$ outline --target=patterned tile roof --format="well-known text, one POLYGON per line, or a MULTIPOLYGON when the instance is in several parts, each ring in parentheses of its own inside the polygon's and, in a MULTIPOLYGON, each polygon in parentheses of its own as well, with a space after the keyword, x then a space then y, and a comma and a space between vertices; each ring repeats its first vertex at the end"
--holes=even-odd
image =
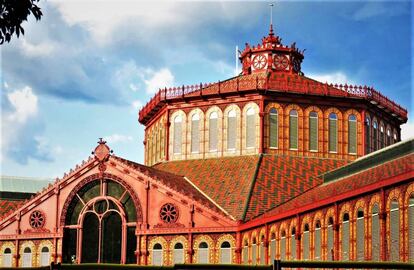
POLYGON ((155 165, 156 168, 162 170, 181 175, 184 175, 199 188, 237 220, 242 220, 245 207, 254 177, 259 158, 258 154, 253 156, 244 156, 207 159, 176 161, 162 163, 155 165))
POLYGON ((211 209, 219 213, 223 213, 222 211, 196 188, 190 183, 180 174, 175 174, 152 167, 150 167, 127 160, 116 156, 112 156, 110 157, 129 166, 136 170, 137 170, 154 179, 171 188, 176 191, 180 192, 185 195, 201 203, 211 209))
POLYGON ((384 163, 378 166, 370 168, 365 170, 334 181, 327 182, 308 191, 280 206, 266 213, 265 216, 271 216, 301 207, 313 204, 316 202, 349 192, 354 191, 379 182, 382 180, 400 175, 400 174, 409 172, 413 173, 414 163, 414 153, 412 153, 407 155, 384 163))
POLYGON ((305 157, 282 156, 268 155, 264 155, 257 176, 246 211, 244 221, 250 220, 266 211, 275 207, 301 194, 307 190, 323 183, 323 179, 316 177, 330 170, 337 168, 346 164, 345 160, 328 159, 305 157))
POLYGON ((10 214, 24 203, 24 201, 22 200, 10 200, 0 199, 0 219, 1 219, 9 215, 10 214))

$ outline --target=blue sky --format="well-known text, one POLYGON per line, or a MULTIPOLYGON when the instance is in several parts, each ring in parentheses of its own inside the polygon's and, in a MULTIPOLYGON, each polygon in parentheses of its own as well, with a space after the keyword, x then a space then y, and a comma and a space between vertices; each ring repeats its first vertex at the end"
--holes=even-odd
MULTIPOLYGON (((255 45, 268 33, 269 7, 267 2, 183 2, 89 1, 46 1, 40 0, 44 15, 39 23, 31 19, 24 25, 26 36, 1 46, 1 109, 2 115, 1 174, 40 177, 59 177, 89 156, 99 137, 104 137, 117 155, 143 163, 143 127, 137 121, 137 111, 160 87, 222 80, 234 75, 235 47, 243 48, 245 41, 255 45)), ((306 75, 322 81, 370 85, 408 109, 410 117, 413 108, 412 81, 412 4, 408 1, 363 1, 349 2, 327 1, 282 1, 275 4, 273 16, 275 30, 286 45, 295 42, 300 49, 306 49, 302 70, 306 75)), ((414 134, 414 124, 403 125, 403 137, 414 134)))

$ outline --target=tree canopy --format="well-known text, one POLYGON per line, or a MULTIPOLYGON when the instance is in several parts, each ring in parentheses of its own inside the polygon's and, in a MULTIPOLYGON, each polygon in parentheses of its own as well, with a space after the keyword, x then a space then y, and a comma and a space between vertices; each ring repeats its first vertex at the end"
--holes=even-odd
POLYGON ((0 0, 0 44, 3 44, 5 42, 9 42, 14 34, 19 38, 20 34, 24 35, 24 30, 21 25, 23 21, 27 21, 28 16, 32 13, 36 20, 40 20, 42 15, 41 9, 37 5, 38 0, 0 0))

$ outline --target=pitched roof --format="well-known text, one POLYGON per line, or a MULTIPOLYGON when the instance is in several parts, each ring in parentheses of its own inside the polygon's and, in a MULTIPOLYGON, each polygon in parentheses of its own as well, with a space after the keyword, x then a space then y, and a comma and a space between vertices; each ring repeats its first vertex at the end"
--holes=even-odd
POLYGON ((242 219, 245 207, 254 177, 259 158, 258 154, 257 155, 245 156, 229 157, 209 159, 174 161, 157 164, 155 168, 180 175, 184 175, 205 193, 216 202, 238 221, 242 219))
POLYGON ((43 178, 22 177, 14 176, 6 176, 2 175, 0 178, 0 192, 10 192, 31 193, 35 193, 48 185, 48 184, 53 183, 53 179, 43 178))
POLYGON ((149 167, 144 165, 127 160, 114 155, 110 157, 116 160, 139 171, 152 178, 158 181, 174 190, 179 192, 199 202, 209 208, 219 213, 223 213, 223 211, 213 202, 201 192, 187 179, 183 176, 178 174, 174 174, 166 171, 163 171, 153 167, 149 167))
POLYGON ((340 167, 347 163, 345 160, 330 159, 306 157, 283 156, 269 155, 264 155, 257 176, 254 187, 251 193, 251 197, 249 201, 244 220, 247 221, 299 195, 313 187, 322 183, 323 179, 316 177, 321 174, 333 169, 340 167))
POLYGON ((9 215, 10 214, 23 204, 25 202, 22 200, 10 200, 0 199, 0 219, 1 219, 9 215))

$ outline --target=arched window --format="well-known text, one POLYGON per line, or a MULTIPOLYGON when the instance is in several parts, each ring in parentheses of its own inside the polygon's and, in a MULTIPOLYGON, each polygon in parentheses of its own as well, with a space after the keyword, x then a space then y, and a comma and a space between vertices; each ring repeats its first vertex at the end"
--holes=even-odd
POLYGON ((379 208, 378 204, 375 203, 372 208, 371 219, 371 238, 372 236, 371 248, 372 260, 375 261, 379 261, 380 259, 380 225, 379 212, 379 208))
POLYGON ((410 196, 408 203, 408 222, 409 220, 408 229, 408 237, 409 237, 408 241, 409 253, 409 261, 414 262, 414 194, 413 192, 410 196))
POLYGON ((227 121, 228 125, 227 126, 227 150, 235 150, 236 148, 236 140, 237 128, 236 111, 234 110, 230 110, 228 114, 227 121))
POLYGON ((174 118, 174 131, 173 138, 174 136, 173 153, 176 154, 180 154, 182 150, 182 120, 183 122, 182 116, 178 115, 174 118))
POLYGON ((264 245, 265 239, 264 234, 261 238, 260 242, 259 251, 260 260, 260 264, 263 265, 265 264, 265 250, 264 245))
POLYGON ((371 125, 370 118, 367 117, 365 120, 365 150, 366 154, 367 154, 371 152, 371 125))
POLYGON ((309 150, 312 151, 317 151, 318 149, 318 116, 317 112, 313 111, 309 113, 309 150))
POLYGON ((154 244, 152 252, 152 265, 157 266, 159 266, 163 265, 163 249, 161 244, 157 243, 155 244, 154 244))
POLYGON ((329 152, 337 152, 338 134, 338 129, 337 124, 338 126, 337 115, 334 113, 330 113, 329 116, 329 132, 329 152))
POLYGON ((297 150, 298 148, 298 112, 295 110, 291 110, 289 114, 289 148, 293 150, 297 150))
POLYGON ((30 248, 28 247, 26 247, 23 252, 22 261, 22 267, 32 267, 32 252, 30 248))
POLYGON ((378 124, 375 120, 373 123, 373 139, 374 147, 374 151, 378 150, 378 124))
POLYGON ((321 247, 322 243, 321 238, 322 240, 321 228, 321 224, 319 220, 317 222, 316 220, 314 235, 315 239, 314 240, 315 245, 314 258, 316 260, 321 260, 321 247))
POLYGON ((276 258, 276 240, 275 233, 272 233, 270 239, 271 237, 270 244, 270 262, 273 263, 273 262, 276 258))
POLYGON ((179 242, 174 245, 173 258, 173 263, 176 264, 183 264, 184 262, 184 251, 183 244, 179 242))
POLYGON ((198 251, 198 263, 201 264, 208 264, 209 262, 209 248, 207 243, 206 242, 202 242, 199 244, 198 251))
POLYGON ((393 135, 394 141, 394 143, 398 142, 398 138, 397 133, 398 132, 394 131, 394 137, 393 135))
POLYGON ((199 127, 200 117, 197 113, 193 115, 191 121, 191 152, 193 153, 197 153, 199 152, 200 144, 200 134, 199 127))
POLYGON ((209 118, 209 150, 210 152, 214 152, 217 151, 218 147, 218 116, 217 112, 211 112, 209 118))
POLYGON ((387 146, 388 146, 392 144, 391 141, 391 130, 389 129, 387 129, 387 146))
POLYGON ((352 115, 349 116, 348 121, 348 153, 351 154, 356 154, 357 152, 357 120, 356 116, 352 114, 352 115))
POLYGON ((390 236, 390 241, 389 252, 390 258, 388 258, 392 261, 399 261, 400 257, 399 249, 400 247, 400 240, 399 242, 400 234, 400 227, 399 208, 399 204, 397 200, 392 200, 390 206, 389 220, 390 236))
POLYGON ((272 108, 269 113, 269 147, 272 148, 277 148, 278 146, 278 114, 277 109, 273 108, 272 108))
POLYGON ((344 213, 342 219, 342 260, 345 261, 349 260, 350 250, 350 224, 349 215, 348 213, 344 213))
POLYGON ((41 249, 40 260, 40 265, 43 266, 48 266, 50 263, 50 252, 48 247, 44 247, 41 249))
POLYGON ((286 232, 284 230, 281 232, 280 247, 280 260, 285 260, 286 258, 286 243, 287 245, 286 238, 286 232))
POLYGON ((2 266, 5 267, 12 267, 12 258, 13 258, 11 249, 10 248, 6 248, 4 251, 3 256, 3 261, 2 266))
POLYGON ((364 217, 364 212, 362 208, 359 208, 357 212, 356 229, 356 259, 359 261, 363 261, 365 258, 364 252, 365 248, 365 236, 364 217))
POLYGON ((307 224, 305 224, 304 229, 302 236, 303 237, 302 240, 303 241, 302 243, 303 253, 302 258, 303 260, 307 260, 310 259, 310 253, 309 255, 310 245, 310 240, 309 225, 307 224))
POLYGON ((244 264, 248 264, 249 257, 248 250, 248 244, 247 240, 245 240, 242 252, 243 262, 244 264))
POLYGON ((250 263, 254 264, 257 264, 257 243, 256 238, 253 238, 252 243, 252 262, 250 263))
POLYGON ((231 246, 229 242, 226 241, 222 243, 220 247, 220 264, 231 264, 232 260, 231 253, 231 246))
POLYGON ((380 147, 381 149, 384 148, 385 144, 385 139, 384 128, 381 124, 380 129, 380 139, 379 137, 380 143, 380 147))
POLYGON ((246 148, 254 148, 256 145, 256 117, 254 108, 249 108, 246 112, 246 148))
POLYGON ((296 232, 295 228, 292 228, 290 240, 290 247, 291 255, 290 259, 293 260, 293 259, 297 259, 296 250, 296 232))
POLYGON ((334 258, 334 235, 333 224, 334 224, 332 216, 331 218, 330 216, 328 220, 327 233, 327 259, 332 261, 337 258, 334 258))

